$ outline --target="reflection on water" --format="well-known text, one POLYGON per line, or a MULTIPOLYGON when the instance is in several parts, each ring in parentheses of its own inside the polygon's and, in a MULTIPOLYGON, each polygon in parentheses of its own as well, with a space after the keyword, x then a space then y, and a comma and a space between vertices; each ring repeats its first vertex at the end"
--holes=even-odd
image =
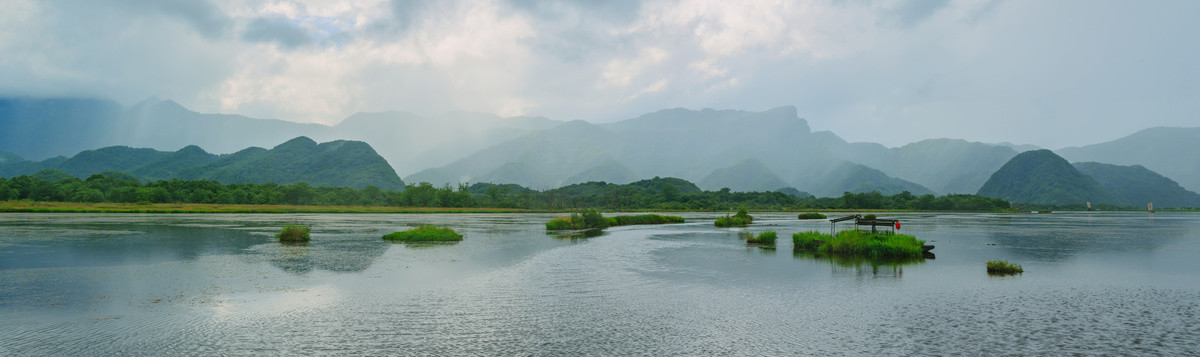
POLYGON ((925 258, 870 258, 854 256, 835 255, 803 250, 793 250, 793 258, 820 262, 832 266, 834 275, 840 275, 880 277, 894 277, 898 278, 903 276, 903 270, 905 265, 921 264, 925 262, 925 258))
POLYGON ((685 224, 613 227, 601 233, 556 239, 543 228, 550 214, 408 214, 188 215, 0 214, 0 351, 0 355, 241 355, 266 354, 563 355, 934 355, 990 353, 1017 354, 1185 355, 1200 347, 1200 214, 1050 214, 899 214, 906 233, 937 245, 938 260, 878 260, 797 252, 785 254, 792 241, 781 238, 774 249, 748 245, 737 237, 738 231, 792 233, 829 227, 827 222, 797 221, 792 213, 755 213, 756 224, 740 230, 712 227, 718 213, 689 213, 685 224), (379 238, 409 224, 446 225, 467 236, 455 244, 392 244, 379 238), (286 221, 312 224, 312 241, 305 245, 279 245, 272 236, 286 221), (997 258, 1023 265, 1028 273, 1016 277, 989 278, 983 264, 997 258))
POLYGON ((1193 222, 1181 219, 1177 216, 1169 217, 1135 214, 1092 213, 1060 214, 1044 216, 1021 215, 1004 217, 1007 224, 986 225, 986 231, 991 241, 1018 257, 1040 260, 1062 260, 1069 259, 1082 252, 1101 253, 1137 253, 1152 252, 1194 231, 1193 222))
POLYGON ((558 239, 564 239, 573 241, 577 241, 588 238, 598 237, 604 234, 604 229, 590 229, 588 230, 553 231, 547 231, 545 235, 558 239))

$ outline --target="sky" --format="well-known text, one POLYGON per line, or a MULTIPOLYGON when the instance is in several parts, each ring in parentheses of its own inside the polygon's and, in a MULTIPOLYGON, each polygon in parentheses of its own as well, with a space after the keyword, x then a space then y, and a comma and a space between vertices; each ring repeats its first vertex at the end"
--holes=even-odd
POLYGON ((458 110, 610 123, 666 108, 763 110, 792 104, 814 130, 829 130, 850 141, 872 141, 891 146, 942 137, 1058 148, 1109 141, 1151 126, 1200 127, 1200 1, 1010 0, 873 1, 869 0, 789 1, 654 0, 568 1, 205 0, 0 0, 0 96, 109 98, 129 105, 150 97, 172 99, 195 111, 333 124, 354 113, 395 110, 427 114, 458 110))

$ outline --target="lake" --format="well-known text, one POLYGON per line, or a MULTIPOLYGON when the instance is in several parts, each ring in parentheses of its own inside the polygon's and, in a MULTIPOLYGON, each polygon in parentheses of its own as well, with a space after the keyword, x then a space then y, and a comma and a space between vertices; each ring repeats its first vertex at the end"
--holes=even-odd
POLYGON ((748 246, 736 237, 740 229, 714 228, 714 213, 687 213, 685 225, 612 227, 599 237, 569 239, 546 235, 543 224, 556 214, 0 214, 0 355, 196 355, 327 354, 376 355, 742 355, 1149 354, 1180 355, 1200 352, 1200 213, 1092 213, 1041 214, 881 214, 902 220, 902 231, 936 246, 936 258, 906 265, 819 257, 793 252, 790 234, 806 230, 830 231, 827 220, 799 221, 794 214, 758 213, 750 231, 779 231, 777 250, 748 246), (459 244, 407 245, 381 241, 384 234, 425 223, 450 226, 466 236, 459 244), (280 245, 272 237, 284 223, 312 224, 312 242, 306 246, 280 245), (1023 265, 1025 274, 999 277, 986 274, 985 263, 996 258, 1023 265))

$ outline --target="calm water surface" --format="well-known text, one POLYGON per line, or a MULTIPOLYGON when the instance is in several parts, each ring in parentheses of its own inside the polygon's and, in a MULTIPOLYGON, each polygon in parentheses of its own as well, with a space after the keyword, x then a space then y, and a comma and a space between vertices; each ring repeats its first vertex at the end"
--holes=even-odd
POLYGON ((749 248, 735 236, 739 230, 711 227, 715 214, 685 214, 690 224, 619 227, 593 238, 561 239, 545 235, 543 224, 552 214, 367 214, 217 215, 0 214, 0 355, 257 355, 261 354, 540 355, 710 355, 1105 354, 1195 355, 1200 351, 1200 214, 1071 213, 1043 215, 901 214, 903 231, 935 244, 936 259, 902 265, 816 258, 792 252, 790 233, 830 227, 823 221, 798 221, 793 214, 759 214, 750 231, 779 231, 778 249, 749 248), (383 242, 381 235, 422 223, 447 225, 466 235, 464 242, 448 245, 408 245, 383 242), (313 225, 312 243, 306 246, 279 245, 272 240, 280 225, 293 221, 313 225), (996 258, 1023 264, 1026 274, 989 278, 983 265, 996 258))

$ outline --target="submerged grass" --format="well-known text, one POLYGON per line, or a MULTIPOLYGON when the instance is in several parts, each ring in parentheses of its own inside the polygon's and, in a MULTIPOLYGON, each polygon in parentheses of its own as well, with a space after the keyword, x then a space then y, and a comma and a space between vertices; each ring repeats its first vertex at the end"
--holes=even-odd
POLYGON ((829 254, 859 256, 871 258, 917 258, 922 257, 924 241, 919 240, 912 236, 899 234, 882 234, 853 230, 840 231, 836 236, 815 232, 801 232, 793 235, 794 249, 815 251, 829 254))
POLYGON ((1024 273, 1021 266, 1006 261, 994 260, 987 262, 987 273, 993 275, 1007 275, 1024 273))
POLYGON ((310 241, 310 232, 311 226, 296 224, 286 224, 276 236, 280 243, 302 243, 310 241))
POLYGON ((422 225, 410 230, 396 232, 383 236, 383 240, 388 240, 404 242, 440 242, 459 241, 463 240, 463 236, 450 228, 446 227, 431 225, 422 225))
POLYGON ((798 215, 798 219, 804 220, 807 219, 823 219, 827 218, 827 216, 823 214, 814 212, 809 212, 811 213, 802 213, 798 215))

